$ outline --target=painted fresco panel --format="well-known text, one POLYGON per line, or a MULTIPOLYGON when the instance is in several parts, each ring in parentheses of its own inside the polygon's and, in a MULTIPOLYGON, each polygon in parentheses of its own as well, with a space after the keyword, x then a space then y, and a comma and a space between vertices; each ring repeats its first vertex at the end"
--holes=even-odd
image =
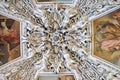
POLYGON ((73 76, 74 75, 64 75, 62 76, 41 76, 37 79, 40 80, 75 80, 73 76))
POLYGON ((69 1, 67 2, 72 1, 74 0, 36 0, 39 2, 66 2, 69 1))
POLYGON ((95 55, 101 58, 114 64, 118 66, 120 66, 120 9, 117 10, 106 15, 93 21, 94 31, 95 32, 94 35, 94 55, 95 55))
POLYGON ((39 2, 49 2, 54 1, 56 0, 36 0, 39 2))
POLYGON ((2 65, 20 56, 20 23, 19 22, 7 17, 0 15, 0 65, 2 65))

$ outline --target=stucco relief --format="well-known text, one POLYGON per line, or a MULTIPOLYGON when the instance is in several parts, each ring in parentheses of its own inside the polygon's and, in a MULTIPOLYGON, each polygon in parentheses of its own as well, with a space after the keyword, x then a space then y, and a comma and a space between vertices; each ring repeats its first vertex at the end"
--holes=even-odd
POLYGON ((76 80, 94 80, 92 79, 100 80, 104 80, 108 79, 115 80, 120 79, 120 77, 119 70, 116 68, 111 66, 107 63, 104 64, 103 62, 91 56, 92 52, 92 37, 91 20, 92 20, 107 11, 114 9, 119 6, 120 3, 119 0, 115 1, 109 0, 75 0, 73 4, 77 4, 75 5, 69 4, 52 4, 52 3, 47 5, 41 4, 41 6, 34 6, 32 4, 32 0, 25 0, 19 1, 20 0, 13 1, 15 0, 12 0, 8 1, 1 1, 1 9, 1 13, 5 13, 9 15, 14 15, 17 19, 17 16, 20 20, 24 20, 26 24, 23 30, 22 38, 21 42, 25 45, 23 46, 24 50, 24 55, 23 59, 20 60, 0 69, 0 73, 1 77, 0 78, 4 80, 36 80, 40 73, 47 73, 51 72, 53 74, 60 74, 66 72, 73 74, 76 80))

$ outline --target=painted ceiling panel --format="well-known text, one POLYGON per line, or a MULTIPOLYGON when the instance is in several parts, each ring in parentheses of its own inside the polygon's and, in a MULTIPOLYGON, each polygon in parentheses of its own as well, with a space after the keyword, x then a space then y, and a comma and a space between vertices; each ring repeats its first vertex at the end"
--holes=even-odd
MULTIPOLYGON (((12 37, 16 34, 19 39, 20 35, 20 51, 21 57, 11 61, 1 66, 0 67, 0 80, 41 80, 41 75, 43 80, 50 78, 50 76, 55 76, 52 78, 59 77, 55 79, 62 80, 75 80, 120 80, 120 73, 119 58, 120 60, 119 52, 120 48, 119 41, 119 16, 120 0, 73 0, 75 1, 70 0, 62 5, 61 0, 57 1, 58 3, 53 2, 49 1, 45 3, 36 0, 0 0, 0 6, 1 22, 5 21, 3 16, 6 16, 8 20, 7 24, 8 28, 1 26, 0 33, 5 32, 3 33, 9 32, 10 26, 15 25, 11 28, 16 29, 16 32, 12 37), (66 75, 73 75, 74 77, 66 78, 66 75), (18 23, 19 21, 19 31, 18 28, 18 23), (107 20, 106 24, 104 20, 107 20), (113 54, 115 54, 114 56, 113 58, 113 54)), ((14 45, 14 46, 10 44, 10 50, 18 48, 18 44, 14 45)), ((13 42, 11 41, 15 39, 7 39, 8 43, 13 42)), ((2 47, 6 45, 4 44, 0 46, 2 52, 3 51, 2 47)), ((3 55, 0 55, 0 61, 3 57, 3 55)), ((0 40, 3 41, 3 37, 0 37, 0 40)), ((20 52, 16 52, 13 54, 17 54, 20 52)))

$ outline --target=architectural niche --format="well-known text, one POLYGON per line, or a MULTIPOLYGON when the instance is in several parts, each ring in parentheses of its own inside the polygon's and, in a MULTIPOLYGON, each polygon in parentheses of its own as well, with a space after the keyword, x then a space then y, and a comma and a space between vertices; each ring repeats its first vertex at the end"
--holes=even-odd
POLYGON ((108 62, 101 59, 96 58, 93 54, 94 46, 93 37, 94 33, 93 26, 92 24, 94 20, 102 16, 118 9, 119 9, 120 5, 120 1, 118 0, 75 0, 69 3, 63 3, 65 2, 60 3, 50 2, 52 3, 46 2, 44 3, 36 2, 36 0, 0 0, 0 14, 19 21, 21 23, 20 28, 20 39, 21 57, 15 60, 13 60, 5 64, 0 67, 0 80, 37 80, 40 75, 43 74, 47 75, 49 74, 53 75, 62 74, 66 74, 68 73, 74 76, 76 80, 120 80, 120 66, 115 67, 117 66, 112 65, 108 62))

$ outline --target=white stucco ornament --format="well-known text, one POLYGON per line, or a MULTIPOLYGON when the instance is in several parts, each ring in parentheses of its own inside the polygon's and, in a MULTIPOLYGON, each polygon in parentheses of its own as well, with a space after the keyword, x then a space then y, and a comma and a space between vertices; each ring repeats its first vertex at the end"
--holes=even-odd
POLYGON ((24 24, 22 28, 21 34, 21 38, 22 48, 24 53, 21 59, 15 62, 15 61, 9 65, 7 66, 7 64, 4 68, 0 68, 1 80, 3 75, 5 78, 6 76, 7 80, 32 80, 37 79, 40 75, 41 74, 47 74, 45 75, 51 74, 58 75, 64 73, 64 74, 68 73, 74 75, 75 79, 78 80, 105 80, 120 79, 119 75, 120 71, 115 67, 106 62, 106 63, 96 58, 92 55, 94 46, 93 41, 93 33, 92 20, 97 18, 105 12, 110 11, 116 8, 120 5, 119 1, 115 0, 116 1, 106 0, 74 0, 73 3, 66 3, 62 4, 56 3, 38 3, 34 0, 11 0, 6 2, 10 3, 11 4, 7 8, 2 5, 4 4, 0 4, 0 11, 2 14, 4 13, 10 16, 14 15, 17 18, 24 24), (9 73, 9 72, 13 73, 10 75, 6 75, 5 77, 5 74, 9 73), (15 10, 13 14, 11 10, 15 10), (14 69, 9 69, 9 66, 12 68, 14 69), (19 3, 23 2, 23 4, 19 4, 19 3))

